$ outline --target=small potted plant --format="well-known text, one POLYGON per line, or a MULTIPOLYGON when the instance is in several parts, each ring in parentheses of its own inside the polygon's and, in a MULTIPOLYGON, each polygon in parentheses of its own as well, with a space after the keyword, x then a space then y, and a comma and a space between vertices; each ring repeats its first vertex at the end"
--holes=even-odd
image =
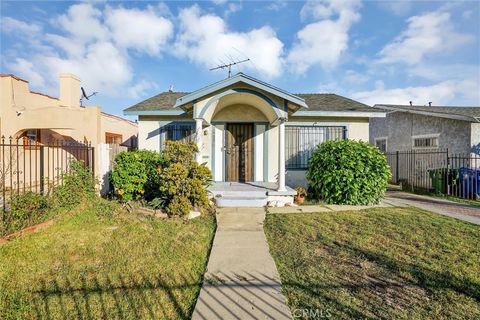
POLYGON ((300 204, 301 204, 304 202, 306 195, 307 197, 307 192, 305 188, 299 186, 295 188, 295 190, 297 193, 298 194, 294 196, 294 199, 295 203, 300 204))

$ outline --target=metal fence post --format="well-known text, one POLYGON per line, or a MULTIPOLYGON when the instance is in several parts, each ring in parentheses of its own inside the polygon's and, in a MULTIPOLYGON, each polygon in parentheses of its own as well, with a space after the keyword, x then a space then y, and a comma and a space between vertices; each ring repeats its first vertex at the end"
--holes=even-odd
POLYGON ((44 192, 44 185, 45 181, 44 168, 44 147, 42 144, 40 147, 40 192, 43 196, 44 192))
POLYGON ((399 182, 399 151, 396 151, 396 184, 400 183, 399 182))
POLYGON ((95 177, 95 153, 93 145, 91 148, 91 154, 92 160, 91 162, 92 176, 95 177))

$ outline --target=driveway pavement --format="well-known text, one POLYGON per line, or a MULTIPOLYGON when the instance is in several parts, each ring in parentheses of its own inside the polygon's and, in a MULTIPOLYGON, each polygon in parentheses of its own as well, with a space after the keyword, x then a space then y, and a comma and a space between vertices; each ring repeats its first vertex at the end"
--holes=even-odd
POLYGON ((281 284, 279 275, 272 257, 269 252, 268 246, 263 229, 263 223, 265 216, 265 208, 224 208, 217 211, 217 229, 206 272, 205 279, 193 315, 193 319, 291 319, 290 311, 285 303, 285 299, 281 292, 281 284))
POLYGON ((472 223, 480 225, 480 207, 471 206, 471 205, 425 196, 418 195, 397 191, 389 191, 384 202, 397 206, 408 205, 455 218, 472 223))

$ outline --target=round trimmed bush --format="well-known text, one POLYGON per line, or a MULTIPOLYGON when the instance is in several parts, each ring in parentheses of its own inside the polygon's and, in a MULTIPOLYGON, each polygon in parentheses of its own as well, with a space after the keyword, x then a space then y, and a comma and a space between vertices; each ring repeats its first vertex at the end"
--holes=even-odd
POLYGON ((390 175, 389 167, 385 155, 379 151, 379 149, 365 142, 349 140, 338 140, 325 142, 317 146, 310 159, 308 169, 306 176, 309 183, 310 190, 317 197, 330 204, 366 205, 371 204, 376 204, 384 195, 390 175))

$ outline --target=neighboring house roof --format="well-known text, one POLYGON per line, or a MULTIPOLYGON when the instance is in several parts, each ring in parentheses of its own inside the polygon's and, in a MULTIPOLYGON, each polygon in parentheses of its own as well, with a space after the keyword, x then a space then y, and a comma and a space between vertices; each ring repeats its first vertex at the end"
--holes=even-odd
MULTIPOLYGON (((385 116, 383 110, 373 108, 369 106, 348 98, 334 94, 328 93, 322 93, 316 94, 313 93, 309 94, 295 94, 306 101, 308 108, 302 108, 293 115, 298 116, 344 116, 348 115, 367 116, 375 117, 376 116, 385 116)), ((158 114, 165 115, 175 115, 185 113, 179 108, 174 106, 178 99, 189 94, 185 92, 163 92, 124 110, 124 114, 129 115, 154 115, 158 114)))
POLYGON ((373 108, 378 108, 384 110, 388 110, 394 112, 403 112, 437 117, 444 118, 460 120, 471 122, 480 122, 480 106, 471 106, 467 107, 459 106, 434 106, 398 105, 380 104, 376 104, 373 108))

